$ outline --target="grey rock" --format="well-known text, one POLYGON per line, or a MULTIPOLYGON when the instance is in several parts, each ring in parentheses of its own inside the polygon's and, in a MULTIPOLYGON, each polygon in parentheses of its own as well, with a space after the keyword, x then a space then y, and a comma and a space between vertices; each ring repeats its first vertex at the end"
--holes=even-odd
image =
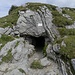
POLYGON ((19 33, 25 35, 29 35, 37 37, 41 36, 48 36, 46 35, 47 33, 49 38, 50 38, 52 42, 54 39, 56 34, 57 38, 59 34, 56 28, 54 28, 52 21, 52 17, 51 10, 50 12, 46 6, 43 7, 39 7, 41 8, 41 11, 39 10, 38 9, 36 13, 36 11, 28 10, 24 12, 25 11, 19 11, 20 16, 17 22, 17 25, 15 27, 16 31, 17 31, 21 32, 19 33))
POLYGON ((56 57, 55 53, 52 48, 53 48, 51 44, 50 43, 47 47, 46 51, 47 55, 47 57, 48 57, 56 61, 56 57))
POLYGON ((71 59, 71 62, 73 66, 73 67, 75 71, 75 59, 71 59))
POLYGON ((0 28, 0 34, 3 34, 5 32, 4 28, 0 28))
POLYGON ((41 59, 40 62, 43 66, 49 66, 51 63, 50 62, 47 58, 46 56, 45 58, 41 59))
POLYGON ((9 28, 7 32, 4 34, 8 35, 13 31, 12 28, 9 28))
POLYGON ((57 53, 59 53, 60 45, 59 44, 55 44, 54 46, 53 44, 53 50, 57 53))

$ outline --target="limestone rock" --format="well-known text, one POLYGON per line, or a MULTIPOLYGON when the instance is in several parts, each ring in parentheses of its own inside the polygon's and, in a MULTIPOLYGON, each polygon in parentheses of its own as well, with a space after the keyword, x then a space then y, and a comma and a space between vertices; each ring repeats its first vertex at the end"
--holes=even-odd
POLYGON ((60 45, 59 44, 55 44, 54 46, 53 44, 53 50, 57 53, 59 53, 60 45))
POLYGON ((48 34, 48 36, 51 40, 52 42, 54 39, 56 34, 57 38, 59 34, 59 33, 54 25, 53 25, 52 21, 52 17, 51 10, 50 12, 46 6, 43 7, 39 7, 41 8, 41 12, 40 10, 35 11, 29 10, 29 9, 24 12, 23 11, 19 11, 20 16, 17 22, 17 24, 14 29, 20 33, 21 34, 25 35, 29 35, 37 37, 42 36, 47 36, 48 34))
POLYGON ((73 66, 73 67, 75 71, 75 59, 71 59, 71 62, 73 66))
POLYGON ((50 61, 48 61, 47 57, 44 58, 40 60, 40 61, 43 66, 49 66, 51 64, 50 61))
POLYGON ((46 49, 47 57, 48 57, 56 61, 56 57, 55 53, 52 48, 53 48, 51 44, 49 44, 46 49))

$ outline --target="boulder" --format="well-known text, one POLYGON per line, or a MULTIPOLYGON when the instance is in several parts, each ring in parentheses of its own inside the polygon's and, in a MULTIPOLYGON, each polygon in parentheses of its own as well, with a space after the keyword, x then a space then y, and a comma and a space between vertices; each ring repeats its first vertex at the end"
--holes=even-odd
POLYGON ((40 60, 41 65, 45 66, 49 66, 51 64, 49 60, 48 61, 47 57, 44 58, 40 60))
POLYGON ((56 34, 57 38, 59 34, 59 33, 54 25, 53 26, 52 19, 52 15, 50 10, 49 12, 49 9, 45 6, 39 8, 41 8, 41 12, 40 10, 34 11, 33 11, 29 9, 24 12, 25 11, 19 11, 19 14, 20 16, 17 22, 17 24, 14 29, 16 30, 14 31, 18 31, 20 34, 33 36, 36 37, 43 36, 47 36, 48 34, 48 36, 51 40, 52 42, 54 39, 56 34))

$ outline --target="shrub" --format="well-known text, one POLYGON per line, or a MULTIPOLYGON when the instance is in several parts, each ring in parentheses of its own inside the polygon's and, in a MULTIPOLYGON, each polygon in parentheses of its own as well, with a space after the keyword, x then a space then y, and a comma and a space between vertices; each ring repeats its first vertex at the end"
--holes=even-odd
POLYGON ((38 60, 34 60, 31 64, 31 66, 30 67, 34 69, 43 69, 44 65, 43 67, 41 64, 38 60))

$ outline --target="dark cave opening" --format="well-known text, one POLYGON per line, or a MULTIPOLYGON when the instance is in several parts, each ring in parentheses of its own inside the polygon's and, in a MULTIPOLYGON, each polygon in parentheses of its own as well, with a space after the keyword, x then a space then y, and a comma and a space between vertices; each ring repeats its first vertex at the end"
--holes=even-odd
POLYGON ((41 36, 39 37, 32 37, 32 45, 34 45, 36 50, 36 51, 40 51, 41 50, 42 51, 45 45, 45 37, 41 36))

